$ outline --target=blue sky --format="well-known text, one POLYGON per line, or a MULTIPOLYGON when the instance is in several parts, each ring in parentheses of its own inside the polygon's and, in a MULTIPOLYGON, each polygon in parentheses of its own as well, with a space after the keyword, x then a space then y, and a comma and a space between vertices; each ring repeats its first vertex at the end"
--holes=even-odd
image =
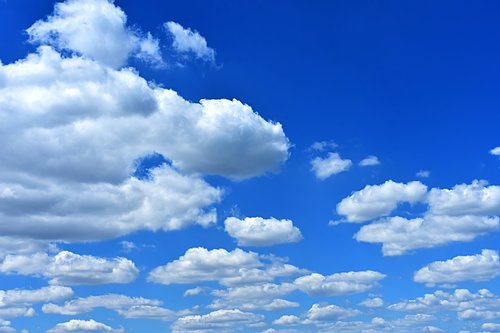
POLYGON ((140 1, 70 0, 64 1, 0 0, 0 157, 0 332, 152 332, 451 332, 500 332, 500 260, 499 256, 500 190, 499 80, 500 74, 500 6, 496 1, 467 2, 335 1, 314 3, 303 1, 186 1, 175 3, 147 0, 140 1))

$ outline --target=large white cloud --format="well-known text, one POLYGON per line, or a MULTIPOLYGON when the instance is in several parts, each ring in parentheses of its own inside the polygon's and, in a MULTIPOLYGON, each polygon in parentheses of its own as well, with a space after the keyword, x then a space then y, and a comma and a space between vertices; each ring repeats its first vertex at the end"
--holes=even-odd
POLYGON ((323 180, 331 176, 348 170, 352 165, 352 161, 348 159, 342 159, 338 153, 334 153, 330 152, 325 158, 317 157, 311 160, 311 168, 315 175, 318 179, 323 180))
POLYGON ((48 330, 47 333, 66 333, 70 332, 83 333, 120 333, 125 331, 122 329, 114 329, 111 327, 102 323, 96 321, 92 319, 88 320, 84 320, 72 319, 70 321, 58 324, 54 327, 48 330))
POLYGON ((248 312, 244 312, 238 309, 231 309, 229 310, 217 310, 204 315, 191 315, 182 317, 178 319, 172 324, 172 333, 191 332, 217 333, 222 332, 237 332, 243 330, 248 327, 261 327, 264 316, 248 312))
POLYGON ((142 298, 143 297, 132 297, 116 294, 106 294, 108 295, 92 296, 70 300, 61 305, 50 303, 43 305, 42 309, 44 313, 66 315, 77 315, 90 312, 97 308, 103 308, 115 311, 121 316, 127 318, 159 319, 164 320, 171 319, 175 316, 174 312, 161 306, 161 302, 158 300, 142 298))
POLYGON ((80 255, 67 251, 63 251, 54 256, 50 256, 45 253, 38 253, 31 255, 8 255, 0 264, 0 272, 7 273, 13 273, 27 275, 43 276, 50 279, 51 284, 75 285, 88 284, 130 283, 135 280, 139 273, 139 271, 133 262, 125 258, 106 259, 87 255, 80 255))
POLYGON ((266 218, 256 217, 246 218, 242 220, 234 217, 229 217, 224 222, 226 231, 231 237, 236 238, 239 246, 268 246, 283 243, 291 243, 300 241, 302 237, 300 230, 294 226, 292 220, 279 220, 274 218, 264 219, 266 218))
POLYGON ((112 67, 118 67, 125 65, 129 56, 133 56, 161 63, 162 61, 158 41, 149 34, 142 34, 132 29, 128 28, 126 24, 127 18, 124 12, 118 7, 114 5, 112 0, 69 0, 55 4, 53 15, 44 20, 40 20, 27 29, 31 42, 52 45, 61 50, 75 51, 84 56, 88 56, 97 61, 112 67))
POLYGON ((408 202, 412 204, 423 200, 427 192, 427 187, 420 182, 416 181, 406 183, 399 183, 389 180, 380 185, 369 185, 345 198, 337 205, 337 213, 346 216, 347 222, 362 222, 390 214, 397 207, 398 203, 408 202))
POLYGON ((461 216, 429 215, 422 218, 408 219, 401 217, 393 217, 384 219, 368 225, 363 226, 355 235, 355 240, 372 243, 382 243, 382 251, 384 255, 390 256, 401 255, 413 250, 421 248, 430 248, 458 241, 471 241, 477 237, 496 230, 500 229, 500 219, 496 217, 470 216, 470 215, 461 216))
POLYGON ((379 286, 379 281, 385 278, 385 275, 381 273, 373 271, 360 271, 356 272, 349 272, 337 273, 327 276, 316 273, 297 278, 294 283, 300 290, 310 295, 331 296, 352 294, 365 292, 379 286))
POLYGON ((455 282, 471 280, 476 281, 483 281, 492 279, 500 275, 500 259, 497 251, 491 250, 483 250, 481 254, 468 256, 458 256, 445 261, 437 261, 425 266, 417 271, 414 275, 414 282, 425 283, 429 285, 454 283, 455 282))
POLYGON ((172 46, 177 52, 184 53, 192 53, 198 58, 211 62, 215 62, 215 52, 212 48, 208 47, 207 40, 196 31, 194 31, 189 28, 184 28, 181 24, 171 21, 164 23, 164 26, 173 38, 172 46))

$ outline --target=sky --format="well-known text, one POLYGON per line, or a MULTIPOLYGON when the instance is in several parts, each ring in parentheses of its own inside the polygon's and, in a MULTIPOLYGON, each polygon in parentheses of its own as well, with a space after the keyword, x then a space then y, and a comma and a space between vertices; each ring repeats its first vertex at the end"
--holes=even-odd
POLYGON ((500 138, 498 127, 500 120, 500 3, 493 1, 250 1, 68 0, 64 1, 2 0, 0 10, 0 332, 93 333, 356 332, 434 332, 477 333, 500 332, 500 138))

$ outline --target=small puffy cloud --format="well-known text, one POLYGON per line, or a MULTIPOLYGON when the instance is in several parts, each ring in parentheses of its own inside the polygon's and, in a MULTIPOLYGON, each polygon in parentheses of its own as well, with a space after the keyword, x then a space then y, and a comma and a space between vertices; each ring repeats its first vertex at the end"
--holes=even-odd
POLYGON ((215 333, 238 332, 243 330, 247 327, 257 327, 262 326, 264 317, 260 315, 248 312, 244 312, 238 309, 232 309, 228 310, 217 310, 204 315, 191 315, 182 317, 176 320, 171 327, 172 333, 197 332, 215 333))
POLYGON ((300 230, 294 226, 292 220, 280 220, 273 218, 266 219, 259 217, 252 217, 241 220, 234 217, 230 217, 225 220, 225 230, 231 237, 235 238, 240 246, 269 246, 284 243, 292 243, 300 241, 302 237, 300 230))
POLYGON ((90 284, 129 283, 135 280, 139 273, 138 270, 133 262, 125 258, 106 259, 87 255, 80 255, 67 251, 63 251, 52 257, 44 253, 38 253, 31 255, 8 255, 0 264, 0 272, 27 275, 43 276, 50 279, 51 284, 73 285, 90 284))
POLYGON ((186 297, 190 296, 194 296, 202 294, 205 292, 206 292, 206 288, 200 287, 194 287, 196 288, 191 288, 186 290, 183 295, 186 297))
POLYGON ((314 142, 309 148, 309 150, 316 151, 323 151, 336 148, 339 146, 334 142, 332 141, 320 141, 318 142, 314 142))
POLYGON ((373 271, 360 271, 356 272, 351 272, 337 273, 327 276, 315 273, 297 278, 294 283, 300 290, 310 295, 328 296, 345 295, 365 292, 379 286, 379 281, 385 278, 385 275, 381 273, 373 271))
POLYGON ((490 150, 490 153, 491 155, 500 156, 500 146, 499 146, 497 147, 496 147, 490 150))
POLYGON ((424 178, 428 178, 430 175, 431 174, 430 171, 426 170, 419 170, 416 174, 417 177, 424 178))
POLYGON ((306 314, 307 318, 306 322, 329 321, 333 321, 350 317, 355 316, 361 314, 361 312, 357 310, 353 309, 340 307, 336 305, 327 305, 313 304, 306 314))
POLYGON ((377 156, 370 155, 359 162, 359 165, 363 167, 370 166, 375 166, 380 164, 380 162, 377 156))
POLYGON ((434 262, 418 270, 414 275, 414 282, 425 283, 432 286, 436 284, 451 283, 462 281, 484 281, 492 279, 500 275, 500 259, 497 251, 491 250, 482 250, 482 254, 467 256, 458 256, 448 260, 434 262))
POLYGON ((129 318, 155 319, 166 320, 174 318, 174 312, 168 309, 161 307, 161 302, 158 300, 142 298, 143 297, 132 297, 116 294, 106 294, 108 295, 92 296, 70 300, 61 305, 50 303, 43 305, 42 309, 44 313, 66 315, 77 315, 90 312, 97 308, 103 308, 115 311, 122 317, 129 318))
POLYGON ((481 326, 482 329, 487 331, 490 332, 500 332, 500 324, 496 323, 483 323, 481 326))
POLYGON ((384 304, 384 302, 382 298, 378 297, 375 297, 371 298, 367 298, 358 304, 366 307, 373 308, 382 307, 384 304))
POLYGON ((362 227, 354 236, 356 240, 371 243, 382 243, 382 251, 384 255, 389 256, 401 255, 415 249, 424 248, 430 248, 458 241, 471 241, 477 237, 486 233, 498 230, 500 227, 500 219, 496 217, 471 216, 469 215, 461 216, 429 215, 422 218, 408 219, 401 217, 390 217, 362 227))
POLYGON ((460 215, 496 215, 500 214, 500 186, 492 185, 487 187, 487 182, 474 180, 471 184, 462 184, 456 185, 451 189, 442 189, 434 188, 428 193, 429 213, 435 214, 455 216, 460 215))
POLYGON ((122 329, 114 329, 109 326, 91 319, 89 320, 78 320, 74 319, 67 322, 57 324, 56 326, 48 330, 47 333, 66 333, 70 332, 79 333, 119 333, 125 331, 122 329))
POLYGON ((197 58, 202 59, 206 61, 214 63, 215 61, 215 52, 212 48, 208 47, 207 40, 196 31, 194 31, 189 28, 184 28, 181 24, 174 22, 170 21, 165 23, 164 26, 173 38, 173 42, 172 46, 177 52, 184 53, 190 53, 194 54, 197 58))
POLYGON ((424 332, 443 332, 445 331, 435 326, 427 325, 429 326, 424 326, 422 330, 424 332))
POLYGON ((398 183, 390 180, 380 185, 368 185, 360 191, 356 191, 348 197, 344 198, 337 206, 337 213, 341 215, 345 215, 348 222, 361 222, 373 219, 378 217, 387 215, 396 209, 398 203, 407 202, 412 204, 423 200, 427 192, 427 187, 420 182, 416 181, 406 183, 398 183))
POLYGON ((128 28, 126 24, 127 18, 124 12, 111 1, 105 0, 68 0, 68 1, 56 3, 54 9, 54 13, 45 20, 39 20, 27 29, 31 42, 38 44, 51 45, 60 50, 69 50, 93 59, 108 66, 117 67, 125 65, 129 56, 135 56, 142 59, 161 63, 162 61, 157 40, 152 37, 149 33, 143 36, 135 30, 128 28))
POLYGON ((342 159, 338 153, 329 152, 326 158, 317 157, 311 160, 311 169, 315 174, 318 179, 323 180, 331 176, 348 170, 352 165, 352 161, 348 159, 342 159))
POLYGON ((294 315, 284 315, 279 318, 273 321, 273 325, 289 326, 293 325, 297 325, 301 323, 301 319, 298 317, 294 315))

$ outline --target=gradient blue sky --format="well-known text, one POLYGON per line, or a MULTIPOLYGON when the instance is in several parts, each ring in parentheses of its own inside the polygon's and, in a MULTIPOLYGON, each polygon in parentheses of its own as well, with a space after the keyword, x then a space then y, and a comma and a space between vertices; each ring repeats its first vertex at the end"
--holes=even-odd
POLYGON ((499 254, 500 182, 500 3, 493 1, 206 1, 68 0, 64 2, 24 0, 0 0, 0 219, 0 332, 411 332, 500 332, 499 254))

